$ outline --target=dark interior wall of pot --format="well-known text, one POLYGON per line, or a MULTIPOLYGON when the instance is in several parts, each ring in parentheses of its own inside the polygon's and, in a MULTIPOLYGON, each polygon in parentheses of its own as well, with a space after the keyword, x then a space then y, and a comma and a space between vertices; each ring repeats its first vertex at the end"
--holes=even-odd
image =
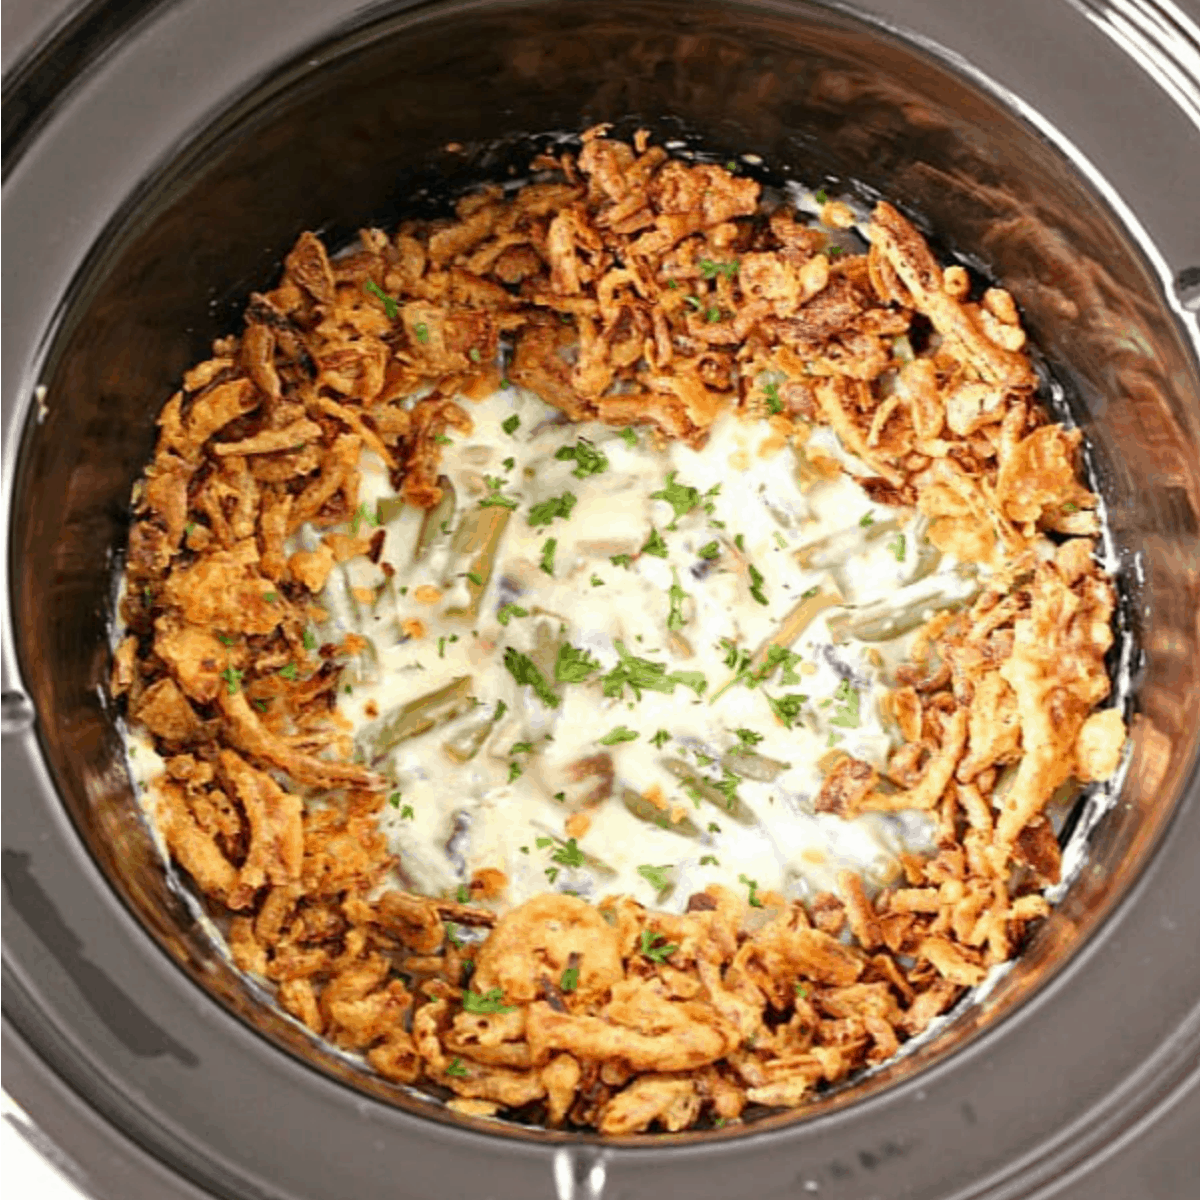
POLYGON ((16 494, 13 532, 15 611, 23 673, 43 719, 40 732, 60 790, 94 852, 141 914, 177 949, 180 913, 164 889, 131 799, 102 685, 107 673, 112 571, 125 537, 129 490, 153 444, 155 415, 188 365, 206 355, 211 338, 238 330, 238 315, 250 292, 269 285, 296 234, 312 227, 337 244, 361 226, 439 210, 469 184, 522 172, 538 136, 612 119, 625 134, 643 122, 660 136, 682 136, 721 158, 753 151, 763 157, 768 176, 851 180, 862 195, 886 194, 1015 291, 1034 337, 1089 437, 1126 566, 1123 581, 1146 653, 1138 696, 1144 714, 1124 805, 1109 816, 1096 844, 1107 871, 1076 889, 1063 917, 1079 931, 1127 881, 1157 833, 1195 755, 1194 713, 1200 705, 1200 655, 1195 630, 1197 514, 1200 510, 1200 414, 1195 362, 1156 299, 1159 287, 1120 225, 1046 141, 972 85, 910 49, 824 11, 789 4, 454 4, 363 29, 257 84, 150 179, 141 180, 83 271, 47 364, 45 411, 27 430, 16 494))

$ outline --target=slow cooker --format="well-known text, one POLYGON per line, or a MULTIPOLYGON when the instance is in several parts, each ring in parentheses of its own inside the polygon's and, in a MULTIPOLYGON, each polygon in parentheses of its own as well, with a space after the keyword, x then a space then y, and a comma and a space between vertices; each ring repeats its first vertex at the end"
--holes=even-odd
POLYGON ((18 37, 5 89, 4 586, 4 1082, 87 1192, 102 1197, 332 1198, 687 1197, 1180 1197, 1194 1192, 1200 1039, 1200 964, 1193 921, 1200 906, 1200 108, 1200 47, 1195 6, 1167 0, 862 0, 853 4, 794 0, 392 0, 148 0, 12 9, 18 37), (343 242, 362 225, 440 211, 474 183, 518 177, 538 147, 603 120, 715 157, 756 155, 764 181, 830 182, 894 201, 935 233, 940 248, 1006 282, 1040 351, 1048 397, 1087 433, 1089 475, 1105 500, 1116 553, 1133 747, 1116 802, 1084 798, 1088 859, 1015 968, 904 1057, 801 1111, 763 1115, 743 1128, 608 1140, 455 1116, 436 1099, 388 1085, 299 1031, 227 964, 166 878, 133 799, 106 690, 114 572, 125 541, 130 488, 153 444, 156 413, 182 371, 236 323, 250 291, 267 285, 300 230, 343 242))

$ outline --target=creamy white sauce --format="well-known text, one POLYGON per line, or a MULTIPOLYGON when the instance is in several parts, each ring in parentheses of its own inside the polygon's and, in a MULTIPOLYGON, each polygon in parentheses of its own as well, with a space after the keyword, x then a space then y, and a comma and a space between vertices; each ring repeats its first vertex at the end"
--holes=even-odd
MULTIPOLYGON (((971 598, 978 581, 924 541, 918 517, 877 505, 847 476, 800 489, 795 454, 764 422, 724 416, 701 451, 596 424, 570 425, 532 394, 510 387, 468 407, 475 431, 444 446, 441 469, 458 501, 423 555, 415 554, 424 513, 397 505, 381 462, 364 459, 360 513, 382 515, 386 534, 378 566, 361 556, 336 568, 320 600, 331 616, 317 634, 330 642, 360 631, 371 643, 346 673, 338 707, 353 725, 361 758, 390 776, 396 787, 381 822, 406 883, 426 893, 452 894, 482 868, 498 869, 508 878, 503 907, 553 887, 593 899, 623 891, 649 905, 678 910, 709 882, 803 897, 834 886, 838 869, 857 869, 875 886, 896 879, 899 851, 930 849, 930 823, 923 814, 868 814, 853 820, 812 812, 828 756, 835 748, 882 767, 899 736, 881 718, 880 699, 911 638, 863 641, 846 633, 866 617, 868 638, 890 632, 881 614, 909 608, 909 629, 939 608, 971 598), (788 675, 780 665, 758 687, 736 682, 730 658, 757 650, 808 592, 840 596, 789 645, 788 675), (496 554, 494 570, 471 610, 476 555, 454 551, 464 521, 479 520, 479 501, 494 493, 515 501, 496 554), (380 753, 379 733, 404 705, 461 681, 458 716, 380 753), (671 691, 605 696, 604 679, 620 662, 619 643, 630 654, 688 676, 671 691), (505 650, 530 656, 561 701, 551 708, 504 667, 505 650), (557 647, 564 641, 600 664, 583 682, 554 682, 557 647), (589 804, 600 776, 579 777, 571 765, 604 753, 612 759, 612 795, 589 804), (577 479, 578 462, 555 455, 582 440, 608 460, 604 470, 577 479), (681 516, 667 500, 653 498, 674 471, 674 484, 699 490, 702 502, 681 516), (577 498, 568 517, 533 526, 531 509, 568 492, 577 498), (801 694, 790 730, 769 702, 801 694), (590 823, 572 842, 567 818, 581 811, 590 823), (547 538, 556 540, 552 576, 541 568, 547 538), (641 552, 653 530, 662 540, 666 556, 641 552), (613 730, 637 733, 636 739, 603 744, 613 730), (677 628, 669 629, 674 586, 677 628), (750 730, 747 756, 737 730, 750 730)), ((836 438, 824 433, 825 449, 838 453, 836 438)))

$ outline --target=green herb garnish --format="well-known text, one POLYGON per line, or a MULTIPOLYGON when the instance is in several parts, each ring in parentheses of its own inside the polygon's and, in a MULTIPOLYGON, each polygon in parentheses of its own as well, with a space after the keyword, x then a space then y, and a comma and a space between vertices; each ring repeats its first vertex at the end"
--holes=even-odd
POLYGON ((588 441, 581 438, 573 447, 563 446, 556 451, 555 458, 560 461, 575 460, 576 466, 571 473, 579 480, 604 471, 609 467, 609 459, 588 441))
POLYGON ((585 651, 564 642, 559 648, 554 670, 555 679, 559 682, 570 683, 584 682, 592 673, 599 669, 600 665, 598 661, 585 651))
POLYGON ((497 619, 502 626, 507 626, 513 617, 520 618, 527 617, 530 611, 512 602, 502 605, 497 614, 497 619))
POLYGON ((614 745, 639 739, 639 734, 623 725, 619 725, 598 740, 601 745, 614 745))
POLYGON ((666 944, 666 940, 662 935, 647 929, 642 929, 640 936, 640 952, 655 963, 662 964, 679 948, 677 944, 666 944))
POLYGON ((650 536, 641 548, 641 553, 663 558, 668 558, 668 549, 665 541, 657 530, 652 528, 650 536))
POLYGON ((372 280, 368 280, 363 285, 363 290, 379 299, 383 305, 385 314, 391 321, 398 317, 399 307, 396 300, 385 292, 381 287, 372 280))
POLYGON ((540 569, 549 576, 553 577, 554 571, 554 563, 557 540, 554 538, 548 538, 543 544, 540 562, 540 569))
POLYGON ((535 663, 526 655, 519 652, 511 647, 507 647, 504 656, 504 664, 518 684, 531 686, 539 698, 547 707, 554 708, 559 707, 560 699, 535 663))
POLYGON ((568 519, 577 501, 576 495, 568 491, 557 497, 553 497, 532 507, 527 518, 528 524, 533 527, 548 526, 556 519, 568 519))
POLYGON ((672 868, 670 864, 659 866, 647 864, 637 866, 637 873, 649 882, 656 891, 661 893, 669 889, 672 885, 670 874, 672 868))
POLYGON ((763 902, 758 898, 757 893, 758 885, 756 881, 749 878, 744 874, 739 874, 738 878, 740 882, 747 886, 749 890, 748 902, 751 907, 763 908, 763 902))

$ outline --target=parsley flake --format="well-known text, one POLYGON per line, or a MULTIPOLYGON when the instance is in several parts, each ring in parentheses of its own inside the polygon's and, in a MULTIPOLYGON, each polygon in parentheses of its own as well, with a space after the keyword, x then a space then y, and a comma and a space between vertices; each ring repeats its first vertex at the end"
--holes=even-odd
POLYGON ((662 748, 667 741, 671 740, 672 735, 666 729, 659 729, 653 736, 651 740, 656 747, 662 748))
POLYGON ((557 518, 568 519, 577 501, 576 495, 568 491, 558 497, 554 497, 533 506, 530 511, 527 518, 528 523, 531 527, 548 526, 557 518))
POLYGON ((553 577, 554 571, 554 563, 557 540, 554 538, 548 538, 543 544, 540 563, 540 569, 549 576, 553 577))
POLYGON ((834 695, 834 699, 838 703, 838 707, 830 720, 830 724, 848 728, 857 728, 860 724, 860 699, 857 690, 844 678, 840 683, 834 695))
POLYGON ((487 476, 486 481, 489 491, 488 495, 478 501, 480 507, 503 507, 511 510, 518 508, 518 500, 500 494, 507 481, 497 477, 487 476))
POLYGON ((277 672, 283 678, 293 681, 297 679, 298 668, 295 662, 289 662, 277 672))
POLYGON ((573 446, 562 446, 556 451, 555 458, 560 461, 575 461, 576 465, 572 472, 573 476, 580 479, 605 471, 610 464, 606 455, 594 447, 588 440, 582 438, 573 446))
POLYGON ((738 878, 740 882, 747 886, 749 890, 748 900, 749 906, 759 908, 763 907, 763 902, 757 895, 758 883, 754 880, 749 878, 744 874, 739 874, 738 878))
POLYGON ((598 740, 601 745, 614 745, 637 740, 640 735, 623 725, 619 725, 598 740))
POLYGON ((560 978, 559 986, 561 991, 565 993, 570 993, 575 991, 578 985, 579 975, 579 970, 578 966, 568 966, 563 971, 560 978))
POLYGON ((584 682, 592 673, 599 669, 600 665, 598 661, 585 651, 564 642, 559 648, 554 670, 555 679, 559 682, 570 683, 584 682))
POLYGON ((664 487, 658 491, 651 493, 651 499, 661 499, 668 503, 674 511, 674 517, 667 529, 672 530, 676 528, 679 520, 699 505, 703 498, 699 490, 689 485, 680 484, 676 482, 677 471, 672 471, 667 475, 664 487))
POLYGON ((513 617, 521 618, 529 616, 529 610, 512 602, 502 605, 497 614, 497 619, 502 626, 507 626, 513 617))
POLYGON ((535 663, 526 655, 519 652, 511 647, 505 649, 504 660, 505 666, 518 684, 531 686, 544 705, 551 708, 559 707, 560 699, 535 663))
POLYGON ((668 590, 669 610, 667 621, 667 629, 677 631, 683 627, 684 621, 682 605, 687 596, 679 583, 677 572, 672 568, 673 582, 668 590))
POLYGON ((906 555, 906 539, 904 534, 900 533, 892 541, 887 544, 887 548, 892 552, 898 562, 904 562, 906 555))
POLYGON ((720 546, 718 541, 714 540, 699 548, 698 555, 701 559, 708 560, 716 559, 720 554, 720 546))
POLYGON ((661 893, 669 889, 673 883, 670 874, 672 869, 670 864, 659 866, 647 864, 637 866, 637 873, 649 882, 656 891, 661 893))
POLYGON ((638 440, 636 432, 630 427, 625 427, 620 431, 619 436, 632 448, 636 448, 638 444, 638 440))
POLYGON ((445 1069, 446 1074, 457 1077, 466 1077, 470 1074, 465 1066, 464 1066, 460 1057, 456 1056, 445 1069))
POLYGON ((791 729, 800 712, 803 705, 809 699, 805 694, 791 693, 777 697, 767 696, 768 702, 773 712, 787 728, 791 729))
POLYGON ((505 433, 512 436, 520 425, 520 417, 516 414, 512 414, 501 423, 501 427, 505 433))
POLYGON ((640 935, 640 952, 654 963, 663 964, 679 947, 675 944, 667 944, 662 934, 643 928, 640 935))
POLYGON ((663 558, 668 557, 668 548, 660 533, 652 527, 651 534, 641 549, 641 553, 663 558))
POLYGON ((381 287, 372 280, 368 280, 363 285, 363 290, 377 298, 382 304, 386 315, 389 320, 395 320, 399 312, 399 307, 396 300, 385 292, 381 287))

